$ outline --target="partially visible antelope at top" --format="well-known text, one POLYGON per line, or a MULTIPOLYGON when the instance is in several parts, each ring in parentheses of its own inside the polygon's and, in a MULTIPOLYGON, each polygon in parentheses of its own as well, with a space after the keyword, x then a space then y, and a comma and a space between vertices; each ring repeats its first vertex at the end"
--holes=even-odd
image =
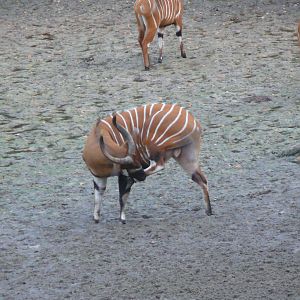
POLYGON ((134 7, 134 9, 137 21, 139 35, 138 38, 139 43, 142 49, 145 68, 145 70, 149 70, 150 64, 148 50, 149 45, 154 39, 156 32, 158 32, 159 55, 158 62, 162 63, 163 55, 163 38, 164 28, 172 24, 176 26, 176 34, 179 39, 180 43, 181 56, 186 59, 186 54, 184 50, 182 39, 182 30, 183 0, 136 0, 134 7))
POLYGON ((200 123, 185 109, 175 104, 156 103, 142 106, 116 113, 96 122, 88 136, 83 152, 83 159, 93 176, 95 196, 94 217, 95 222, 99 222, 100 204, 106 187, 107 177, 118 176, 120 211, 120 221, 125 224, 125 206, 132 184, 137 181, 144 181, 147 176, 164 169, 165 164, 170 158, 174 158, 197 184, 202 188, 205 202, 207 216, 212 214, 207 181, 198 164, 198 159, 200 151, 201 135, 200 123))

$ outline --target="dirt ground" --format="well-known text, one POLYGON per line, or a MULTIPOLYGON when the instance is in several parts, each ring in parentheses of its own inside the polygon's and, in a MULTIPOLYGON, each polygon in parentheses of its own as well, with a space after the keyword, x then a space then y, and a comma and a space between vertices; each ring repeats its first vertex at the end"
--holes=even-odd
POLYGON ((181 59, 174 28, 170 27, 165 32, 165 57, 162 64, 156 63, 158 52, 156 39, 150 47, 152 67, 148 73, 144 71, 133 11, 133 1, 99 0, 73 1, 57 0, 11 1, 0 0, 0 219, 0 299, 259 299, 300 299, 300 59, 300 50, 296 35, 296 24, 300 16, 300 3, 296 0, 241 1, 203 0, 185 1, 184 28, 183 34, 187 55, 187 59, 181 59), (86 135, 97 118, 112 112, 155 101, 177 102, 190 110, 200 121, 204 130, 201 164, 209 180, 214 216, 205 216, 202 192, 174 162, 170 162, 164 171, 148 178, 146 182, 134 185, 127 210, 127 225, 118 223, 119 202, 116 177, 109 180, 99 225, 92 221, 93 200, 92 179, 81 158, 86 135))

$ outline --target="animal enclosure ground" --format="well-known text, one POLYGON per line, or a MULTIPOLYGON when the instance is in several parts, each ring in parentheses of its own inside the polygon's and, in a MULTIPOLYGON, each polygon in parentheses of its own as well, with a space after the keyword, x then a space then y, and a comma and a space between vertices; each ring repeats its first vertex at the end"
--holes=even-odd
POLYGON ((299 299, 300 249, 299 233, 300 223, 300 149, 300 48, 297 43, 296 30, 300 7, 297 0, 239 1, 204 0, 185 1, 183 39, 187 53, 187 59, 181 59, 174 28, 168 27, 165 34, 164 62, 157 64, 158 50, 155 40, 150 49, 152 69, 145 73, 138 42, 132 1, 91 0, 77 1, 0 1, 0 158, 0 216, 1 220, 0 243, 0 298, 7 299, 277 299, 299 299), (118 194, 116 177, 109 180, 99 225, 92 221, 93 199, 91 177, 81 158, 85 136, 97 118, 112 112, 154 101, 176 102, 187 108, 201 121, 204 131, 201 164, 209 180, 214 216, 206 217, 201 190, 171 161, 164 171, 148 178, 145 183, 134 185, 127 209, 127 222, 125 226, 118 222, 118 194))

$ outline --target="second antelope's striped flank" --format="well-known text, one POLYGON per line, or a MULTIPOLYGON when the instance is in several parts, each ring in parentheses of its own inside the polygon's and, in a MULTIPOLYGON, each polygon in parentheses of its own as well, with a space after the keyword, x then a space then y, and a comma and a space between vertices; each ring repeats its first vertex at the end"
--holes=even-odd
POLYGON ((182 36, 182 24, 183 4, 182 0, 136 0, 134 7, 135 14, 136 16, 139 34, 138 40, 140 45, 142 49, 145 68, 147 71, 150 65, 148 51, 148 46, 153 40, 155 36, 156 32, 158 32, 159 55, 158 62, 162 62, 163 56, 163 40, 164 28, 172 24, 176 26, 176 35, 178 36, 180 43, 181 56, 185 58, 186 54, 183 47, 182 36))

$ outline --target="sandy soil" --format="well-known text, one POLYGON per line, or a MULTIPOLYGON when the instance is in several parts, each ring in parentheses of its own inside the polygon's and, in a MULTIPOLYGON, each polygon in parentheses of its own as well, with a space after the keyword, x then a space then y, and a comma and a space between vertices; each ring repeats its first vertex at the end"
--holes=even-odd
POLYGON ((73 1, 2 1, 0 5, 0 158, 0 215, 1 219, 0 244, 0 299, 296 299, 300 299, 300 217, 300 70, 300 50, 296 36, 296 24, 299 18, 300 4, 297 0, 239 1, 204 0, 186 1, 184 39, 188 58, 181 60, 174 28, 167 28, 165 36, 165 58, 163 64, 156 64, 158 53, 156 41, 151 46, 152 69, 145 73, 138 43, 132 1, 101 0, 73 1), (165 171, 148 178, 146 182, 134 185, 127 211, 127 225, 118 223, 118 194, 116 178, 111 178, 103 205, 101 222, 95 225, 92 219, 93 197, 91 176, 80 158, 86 135, 97 118, 112 112, 154 101, 176 102, 190 109, 201 122, 204 129, 204 142, 200 161, 209 180, 214 216, 205 216, 201 190, 171 161, 165 171))

